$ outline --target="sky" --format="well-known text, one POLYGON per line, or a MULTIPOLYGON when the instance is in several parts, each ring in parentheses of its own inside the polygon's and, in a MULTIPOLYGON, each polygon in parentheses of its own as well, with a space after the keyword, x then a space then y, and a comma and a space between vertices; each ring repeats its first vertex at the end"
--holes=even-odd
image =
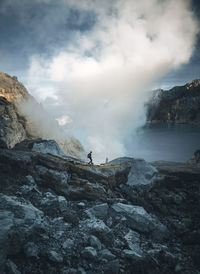
POLYGON ((100 159, 106 155, 108 147, 110 151, 109 158, 124 154, 123 140, 128 134, 144 122, 144 110, 143 106, 152 88, 167 88, 177 85, 181 85, 200 77, 200 52, 199 19, 200 5, 198 0, 143 0, 139 1, 129 0, 112 0, 108 1, 86 0, 36 0, 32 1, 22 0, 0 0, 0 70, 12 75, 16 75, 20 81, 24 83, 30 92, 54 117, 60 124, 73 134, 79 137, 88 149, 93 148, 100 159))

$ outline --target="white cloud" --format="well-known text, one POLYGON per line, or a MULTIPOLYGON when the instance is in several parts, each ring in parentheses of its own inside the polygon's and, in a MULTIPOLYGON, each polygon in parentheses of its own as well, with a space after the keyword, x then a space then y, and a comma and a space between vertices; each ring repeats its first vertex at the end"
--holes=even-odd
MULTIPOLYGON (((146 91, 150 86, 155 81, 171 70, 189 61, 192 54, 198 27, 189 5, 190 1, 184 0, 172 1, 147 0, 133 1, 129 0, 107 1, 91 1, 73 1, 73 5, 80 9, 91 9, 97 14, 97 22, 92 31, 77 35, 76 46, 71 45, 52 58, 46 60, 35 57, 32 58, 29 73, 29 88, 36 91, 35 95, 41 98, 51 95, 57 96, 58 100, 64 104, 66 111, 66 115, 70 115, 73 122, 73 128, 82 128, 88 132, 88 149, 92 149, 99 160, 103 160, 106 156, 110 158, 124 154, 122 140, 129 131, 144 121, 143 104, 146 97, 146 91), (53 89, 48 93, 47 89, 49 85, 40 81, 43 77, 48 79, 53 89), (46 89, 47 93, 37 95, 37 89, 42 86, 46 89)), ((69 4, 71 1, 63 0, 69 4)))

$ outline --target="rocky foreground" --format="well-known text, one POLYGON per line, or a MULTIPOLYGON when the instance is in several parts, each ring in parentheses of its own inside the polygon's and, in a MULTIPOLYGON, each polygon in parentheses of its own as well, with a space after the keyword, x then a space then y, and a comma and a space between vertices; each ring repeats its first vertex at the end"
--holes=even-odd
POLYGON ((200 123, 200 80, 197 79, 183 86, 178 86, 173 88, 169 90, 163 90, 161 89, 154 92, 152 97, 146 105, 147 109, 147 121, 165 122, 186 123, 200 123))
POLYGON ((194 157, 191 163, 181 163, 155 162, 150 165, 143 160, 128 158, 119 158, 109 163, 110 165, 119 164, 120 167, 108 169, 89 169, 82 167, 82 163, 77 159, 68 158, 57 154, 56 145, 51 143, 54 147, 54 154, 50 154, 44 141, 37 140, 35 146, 33 141, 28 146, 26 141, 12 149, 0 148, 0 273, 64 273, 146 273, 150 274, 159 273, 182 273, 195 274, 200 273, 200 169, 194 157))

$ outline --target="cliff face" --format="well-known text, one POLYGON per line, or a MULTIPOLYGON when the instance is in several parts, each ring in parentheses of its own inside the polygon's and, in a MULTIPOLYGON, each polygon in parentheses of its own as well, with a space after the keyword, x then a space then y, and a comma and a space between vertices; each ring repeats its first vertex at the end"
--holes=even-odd
POLYGON ((28 99, 30 96, 27 91, 25 87, 19 82, 18 81, 17 77, 15 76, 12 77, 7 74, 0 71, 0 96, 6 97, 7 101, 11 102, 15 104, 20 102, 25 99, 28 99))
POLYGON ((20 142, 26 138, 27 138, 27 133, 25 127, 25 120, 21 117, 20 117, 14 104, 11 103, 6 100, 6 98, 1 96, 0 99, 0 143, 1 147, 5 147, 12 148, 16 143, 20 142))
POLYGON ((169 90, 161 90, 155 91, 150 101, 146 104, 147 110, 147 121, 157 121, 185 123, 200 123, 200 80, 195 80, 183 86, 175 87, 169 90))
POLYGON ((66 134, 59 126, 55 120, 48 115, 40 104, 31 96, 23 85, 17 79, 17 77, 12 77, 5 73, 0 72, 0 115, 1 113, 0 122, 0 142, 1 146, 9 148, 13 147, 18 143, 26 139, 33 139, 37 138, 48 139, 55 139, 65 153, 73 155, 77 157, 82 157, 84 150, 81 144, 78 140, 71 136, 66 136, 66 134))

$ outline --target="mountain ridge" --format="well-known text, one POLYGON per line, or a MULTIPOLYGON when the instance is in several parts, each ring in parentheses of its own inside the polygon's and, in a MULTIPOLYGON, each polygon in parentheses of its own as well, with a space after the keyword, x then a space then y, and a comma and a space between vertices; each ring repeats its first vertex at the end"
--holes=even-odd
POLYGON ((159 89, 159 90, 153 92, 149 100, 145 105, 146 109, 146 117, 147 121, 154 122, 163 122, 186 123, 200 123, 200 79, 196 79, 182 86, 176 86, 168 90, 159 89))

